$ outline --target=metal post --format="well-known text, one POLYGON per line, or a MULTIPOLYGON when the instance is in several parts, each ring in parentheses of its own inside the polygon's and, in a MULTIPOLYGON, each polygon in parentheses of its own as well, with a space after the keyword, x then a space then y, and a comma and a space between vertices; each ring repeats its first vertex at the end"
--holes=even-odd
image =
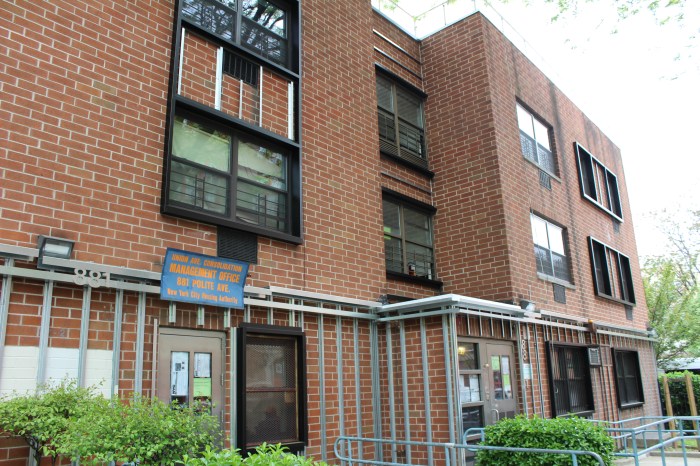
MULTIPOLYGON (((361 439, 363 435, 362 430, 362 413, 361 408, 362 406, 360 396, 361 398, 360 371, 359 348, 359 336, 358 319, 353 319, 354 355, 354 364, 355 386, 355 401, 357 430, 357 437, 361 439)), ((362 442, 358 442, 358 459, 363 460, 363 446, 362 442)))
POLYGON ((83 298, 81 316, 81 327, 79 341, 78 370, 78 385, 81 387, 85 387, 85 376, 87 353, 90 312, 91 292, 92 288, 89 286, 84 286, 83 291, 83 298))
POLYGON ((523 350, 522 343, 521 326, 519 322, 517 324, 517 329, 518 353, 519 363, 521 370, 521 375, 520 379, 521 383, 521 390, 523 410, 526 417, 529 413, 527 402, 527 391, 525 379, 523 376, 524 370, 524 360, 522 352, 523 350))
POLYGON ((230 343, 231 347, 230 356, 230 376, 229 380, 230 388, 230 420, 230 444, 232 448, 237 448, 236 442, 237 434, 237 409, 238 404, 236 396, 237 396, 237 387, 236 380, 237 369, 236 365, 238 349, 237 346, 237 331, 233 329, 230 333, 230 343))
MULTIPOLYGON (((399 321, 400 339, 401 368, 402 378, 402 391, 403 399, 404 421, 404 436, 406 441, 411 441, 409 406, 407 359, 406 350, 405 325, 403 320, 399 321)), ((411 464, 411 447, 409 443, 406 447, 406 460, 407 464, 411 464)))
MULTIPOLYGON (((390 434, 392 442, 396 440, 396 430, 395 409, 394 388, 393 365, 392 337, 391 323, 387 322, 385 327, 386 339, 387 370, 388 374, 387 378, 388 384, 389 407, 390 425, 390 434)), ((391 459, 393 463, 397 463, 397 452, 396 443, 391 443, 391 459)))
MULTIPOLYGON (((423 386, 425 411, 426 431, 426 442, 432 442, 432 422, 430 396, 430 382, 428 365, 427 342, 426 327, 424 318, 420 318, 421 357, 422 363, 423 386)), ((428 465, 433 466, 433 452, 432 448, 428 448, 428 465)))
MULTIPOLYGON (((539 340, 537 328, 535 324, 534 328, 535 332, 535 342, 534 342, 536 353, 536 358, 538 378, 538 386, 540 398, 541 408, 541 415, 544 419, 546 417, 543 391, 542 376, 541 365, 540 361, 539 340)), ((544 333, 545 328, 544 325, 542 328, 544 333)))
POLYGON ((137 325, 136 354, 135 369, 134 392, 140 396, 142 393, 143 371, 144 347, 145 319, 146 297, 146 292, 139 292, 138 298, 137 315, 137 325))
POLYGON ((42 315, 39 342, 38 368, 37 373, 37 388, 45 383, 46 362, 47 356, 51 314, 52 300, 52 296, 54 284, 52 280, 46 280, 44 284, 43 296, 42 315))
MULTIPOLYGON (((9 304, 12 287, 12 275, 8 274, 3 276, 2 285, 2 293, 0 296, 0 374, 2 373, 3 359, 7 326, 7 322, 9 311, 9 304)), ((14 258, 5 258, 5 266, 11 269, 14 265, 14 258)))
MULTIPOLYGON (((382 438, 381 408, 380 387, 379 376, 380 378, 378 344, 378 324, 375 322, 370 322, 370 353, 372 376, 372 405, 374 417, 373 421, 374 431, 374 438, 382 438)), ((383 461, 383 451, 375 445, 375 460, 379 461, 383 461)))
MULTIPOLYGON (((337 385, 338 395, 339 417, 339 436, 345 436, 345 417, 344 390, 343 357, 342 334, 342 318, 339 316, 336 317, 336 345, 337 367, 337 385)), ((345 447, 341 446, 341 454, 345 455, 345 447)), ((335 307, 340 311, 340 305, 335 307)))
POLYGON ((448 329, 449 325, 448 316, 443 314, 442 319, 443 345, 445 370, 448 411, 448 421, 450 443, 454 443, 456 441, 455 424, 454 402, 453 395, 454 389, 452 369, 453 364, 452 363, 454 356, 450 350, 450 339, 448 329))
POLYGON ((123 306, 123 290, 119 289, 116 290, 115 307, 114 324, 113 343, 112 348, 113 352, 112 357, 112 377, 110 391, 110 398, 114 398, 115 395, 118 395, 119 371, 121 334, 123 306))
POLYGON ((325 358, 324 349, 324 318, 322 314, 318 314, 318 340, 319 374, 320 404, 320 411, 321 447, 322 449, 321 454, 323 463, 327 461, 327 451, 326 422, 326 402, 325 391, 326 393, 325 381, 324 358, 325 358))

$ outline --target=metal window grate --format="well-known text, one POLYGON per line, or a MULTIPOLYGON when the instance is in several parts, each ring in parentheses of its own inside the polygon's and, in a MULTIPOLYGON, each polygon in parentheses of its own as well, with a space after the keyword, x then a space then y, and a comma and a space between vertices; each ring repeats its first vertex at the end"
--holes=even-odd
POLYGON ((219 226, 217 232, 217 255, 221 257, 245 262, 255 264, 257 263, 257 254, 258 244, 257 235, 250 233, 219 226))
POLYGON ((552 190, 551 180, 551 176, 543 170, 539 170, 539 181, 541 186, 549 190, 552 190))
POLYGON ((562 285, 556 284, 552 284, 553 290, 554 301, 562 304, 566 304, 566 288, 562 285))
POLYGON ((225 51, 224 58, 223 71, 228 74, 252 86, 257 87, 259 80, 259 67, 253 63, 239 56, 228 51, 225 51))

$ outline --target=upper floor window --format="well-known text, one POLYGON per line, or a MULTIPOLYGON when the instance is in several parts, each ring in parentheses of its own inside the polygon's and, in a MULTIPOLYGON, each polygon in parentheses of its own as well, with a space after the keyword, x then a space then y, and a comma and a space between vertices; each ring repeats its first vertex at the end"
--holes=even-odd
POLYGON ((638 355, 637 351, 625 350, 617 350, 613 350, 614 358, 614 366, 616 377, 616 385, 618 397, 618 403, 621 408, 636 406, 644 402, 642 381, 638 355))
POLYGON ((164 211, 217 224, 251 230, 265 230, 292 236, 299 236, 292 214, 298 201, 297 191, 292 174, 297 162, 292 150, 232 129, 189 112, 177 111, 175 116, 166 182, 167 200, 164 211))
POLYGON ((633 305, 636 303, 634 294, 630 261, 628 257, 600 242, 590 237, 589 242, 592 265, 594 273, 594 281, 596 293, 598 296, 619 301, 625 304, 633 305))
POLYGON ((575 144, 576 149, 582 193, 584 197, 595 204, 618 220, 622 221, 622 208, 617 178, 613 173, 579 144, 575 144))
POLYGON ((425 168, 427 164, 425 143, 424 128, 423 101, 421 97, 384 76, 377 75, 376 85, 377 89, 380 150, 385 153, 395 156, 425 168))
POLYGON ((529 111, 519 104, 516 104, 518 124, 520 132, 521 147, 524 157, 537 165, 546 172, 552 175, 556 175, 556 165, 553 152, 551 148, 551 140, 550 129, 529 111))
POLYGON ((430 213, 406 205, 394 200, 383 199, 383 206, 386 271, 429 279, 435 279, 433 247, 432 222, 430 213))
POLYGON ((290 67, 291 54, 289 37, 291 11, 285 2, 269 0, 182 0, 182 18, 228 41, 241 46, 260 56, 285 67, 290 67))
POLYGON ((531 225, 534 244, 535 256, 538 273, 560 280, 570 282, 569 263, 566 253, 564 233, 564 229, 545 220, 531 213, 531 225))

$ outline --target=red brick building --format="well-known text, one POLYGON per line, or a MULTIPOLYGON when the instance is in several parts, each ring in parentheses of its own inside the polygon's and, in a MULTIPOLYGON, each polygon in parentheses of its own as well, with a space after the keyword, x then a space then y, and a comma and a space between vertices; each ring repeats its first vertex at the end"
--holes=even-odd
MULTIPOLYGON (((168 400, 210 399, 231 444, 243 448, 265 441, 281 442, 320 459, 334 461, 333 443, 340 436, 438 442, 458 441, 465 430, 520 413, 549 417, 574 413, 608 421, 660 413, 654 361, 620 150, 543 74, 479 12, 418 41, 362 1, 278 0, 181 0, 173 2, 133 1, 3 2, 0 32, 0 276, 0 391, 28 390, 68 375, 87 385, 101 381, 106 396, 140 393, 168 400), (250 263, 243 309, 161 300, 161 273, 167 248, 250 263), (279 429, 259 429, 270 412, 279 417, 279 429), (64 250, 54 240, 69 240, 73 250, 64 250)), ((440 460, 440 453, 398 445, 384 451, 393 461, 440 460)), ((27 451, 17 442, 0 451, 0 465, 24 464, 27 451)), ((359 454, 378 455, 368 442, 359 454)))

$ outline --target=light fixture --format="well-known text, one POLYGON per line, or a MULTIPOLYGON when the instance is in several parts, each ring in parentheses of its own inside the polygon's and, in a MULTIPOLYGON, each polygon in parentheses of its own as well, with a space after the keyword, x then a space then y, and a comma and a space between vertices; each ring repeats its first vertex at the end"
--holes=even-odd
POLYGON ((70 259, 74 245, 74 241, 61 238, 40 235, 38 243, 38 255, 37 268, 45 270, 67 270, 70 268, 51 265, 45 263, 45 259, 47 258, 70 259))
POLYGON ((465 355, 467 351, 466 347, 461 345, 459 346, 458 347, 458 354, 461 356, 465 355))
POLYGON ((520 302, 520 308, 526 311, 531 312, 535 311, 536 308, 535 303, 525 299, 521 299, 520 302))

